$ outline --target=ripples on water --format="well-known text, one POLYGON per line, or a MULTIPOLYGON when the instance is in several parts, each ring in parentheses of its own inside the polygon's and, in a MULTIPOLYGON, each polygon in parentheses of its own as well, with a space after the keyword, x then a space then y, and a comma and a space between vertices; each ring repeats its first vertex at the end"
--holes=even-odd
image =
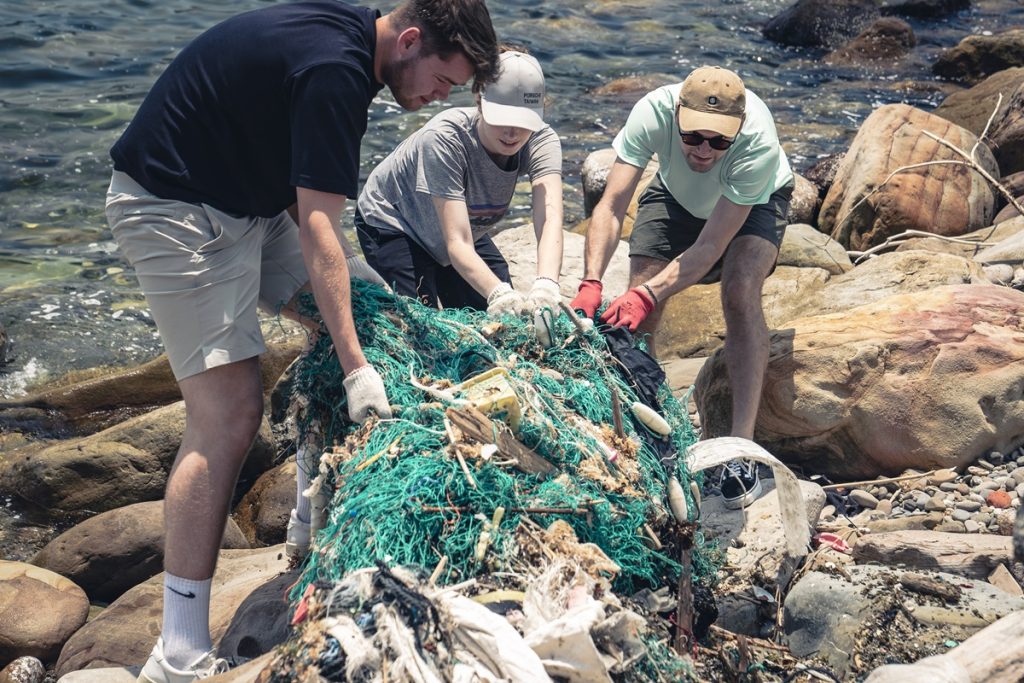
MULTIPOLYGON (((132 275, 113 248, 103 215, 103 197, 109 177, 108 150, 157 76, 185 42, 229 15, 268 4, 257 0, 203 4, 181 0, 64 0, 46 1, 4 0, 0 5, 0 317, 13 341, 10 361, 0 376, 0 396, 16 395, 32 382, 71 369, 144 360, 159 351, 159 344, 132 275)), ((691 0, 662 1, 492 0, 489 5, 500 36, 528 45, 546 69, 549 94, 548 118, 563 138, 566 161, 566 224, 574 223, 583 214, 578 169, 587 153, 608 144, 632 105, 627 98, 597 98, 588 91, 621 76, 658 73, 682 75, 702 63, 719 63, 737 70, 774 111, 783 143, 799 171, 819 156, 844 149, 865 117, 878 105, 902 101, 930 110, 952 87, 933 80, 928 68, 940 50, 956 44, 964 35, 1021 23, 1024 9, 1014 0, 978 1, 973 9, 937 22, 911 21, 920 45, 898 65, 873 68, 834 68, 821 63, 821 52, 777 46, 760 37, 762 23, 789 5, 789 0, 730 1, 713 5, 691 0)), ((369 130, 363 145, 363 175, 404 137, 440 109, 437 104, 418 114, 401 114, 385 92, 372 108, 369 130)), ((528 220, 522 196, 509 220, 528 220)), ((450 104, 469 105, 469 94, 461 91, 450 104)))

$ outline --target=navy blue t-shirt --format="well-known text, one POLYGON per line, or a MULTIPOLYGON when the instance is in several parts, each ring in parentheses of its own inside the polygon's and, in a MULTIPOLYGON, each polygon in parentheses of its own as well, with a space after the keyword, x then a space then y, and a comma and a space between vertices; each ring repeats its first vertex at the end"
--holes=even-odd
POLYGON ((346 5, 338 0, 311 0, 256 10, 233 17, 208 30, 185 47, 155 83, 125 132, 111 150, 115 169, 125 172, 155 196, 193 203, 205 203, 232 213, 268 217, 276 215, 296 202, 295 186, 357 197, 360 140, 366 131, 368 105, 383 86, 375 80, 373 68, 378 11, 346 5))

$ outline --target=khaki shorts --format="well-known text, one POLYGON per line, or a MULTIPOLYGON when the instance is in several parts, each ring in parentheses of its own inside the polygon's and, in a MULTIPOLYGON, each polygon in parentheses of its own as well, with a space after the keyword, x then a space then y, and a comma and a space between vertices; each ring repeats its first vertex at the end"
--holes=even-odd
POLYGON ((205 204, 199 205, 156 197, 145 190, 128 175, 115 170, 107 195, 106 212, 111 231, 123 255, 132 265, 156 323, 176 379, 180 380, 214 367, 258 356, 266 350, 259 323, 257 307, 276 314, 309 279, 301 252, 297 226, 285 211, 272 218, 231 215, 205 204))

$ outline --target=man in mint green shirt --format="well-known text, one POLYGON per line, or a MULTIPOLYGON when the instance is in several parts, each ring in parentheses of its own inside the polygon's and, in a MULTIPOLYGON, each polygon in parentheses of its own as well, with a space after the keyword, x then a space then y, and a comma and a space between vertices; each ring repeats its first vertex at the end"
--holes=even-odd
MULTIPOLYGON (((732 435, 752 440, 768 353, 768 332, 761 306, 762 284, 775 267, 795 180, 778 139, 772 115, 758 96, 746 89, 738 74, 719 67, 701 67, 692 72, 683 83, 662 87, 646 95, 635 106, 613 144, 618 156, 609 174, 605 191, 594 211, 586 238, 584 279, 572 306, 593 318, 601 304, 602 278, 618 241, 625 212, 648 162, 657 154, 660 169, 641 197, 630 241, 630 290, 613 301, 600 317, 600 322, 647 334, 651 355, 656 353, 653 337, 666 299, 694 284, 721 281, 723 310, 726 324, 725 354, 732 392, 732 435)), ((761 486, 754 463, 736 460, 723 469, 722 490, 727 507, 741 508, 760 496, 761 486)))

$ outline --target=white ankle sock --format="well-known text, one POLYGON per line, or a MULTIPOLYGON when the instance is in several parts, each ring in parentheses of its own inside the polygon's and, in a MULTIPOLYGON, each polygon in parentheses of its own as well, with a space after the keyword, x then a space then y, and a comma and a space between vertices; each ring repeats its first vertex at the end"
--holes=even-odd
POLYGON ((213 648, 209 630, 209 608, 212 579, 198 581, 185 579, 165 572, 164 589, 164 602, 162 638, 164 643, 164 656, 173 667, 183 669, 213 648))
POLYGON ((311 508, 311 500, 302 494, 310 485, 310 474, 307 470, 312 468, 313 464, 310 460, 308 446, 304 445, 298 448, 296 454, 296 477, 297 491, 295 508, 297 517, 299 521, 307 524, 310 522, 311 508))

